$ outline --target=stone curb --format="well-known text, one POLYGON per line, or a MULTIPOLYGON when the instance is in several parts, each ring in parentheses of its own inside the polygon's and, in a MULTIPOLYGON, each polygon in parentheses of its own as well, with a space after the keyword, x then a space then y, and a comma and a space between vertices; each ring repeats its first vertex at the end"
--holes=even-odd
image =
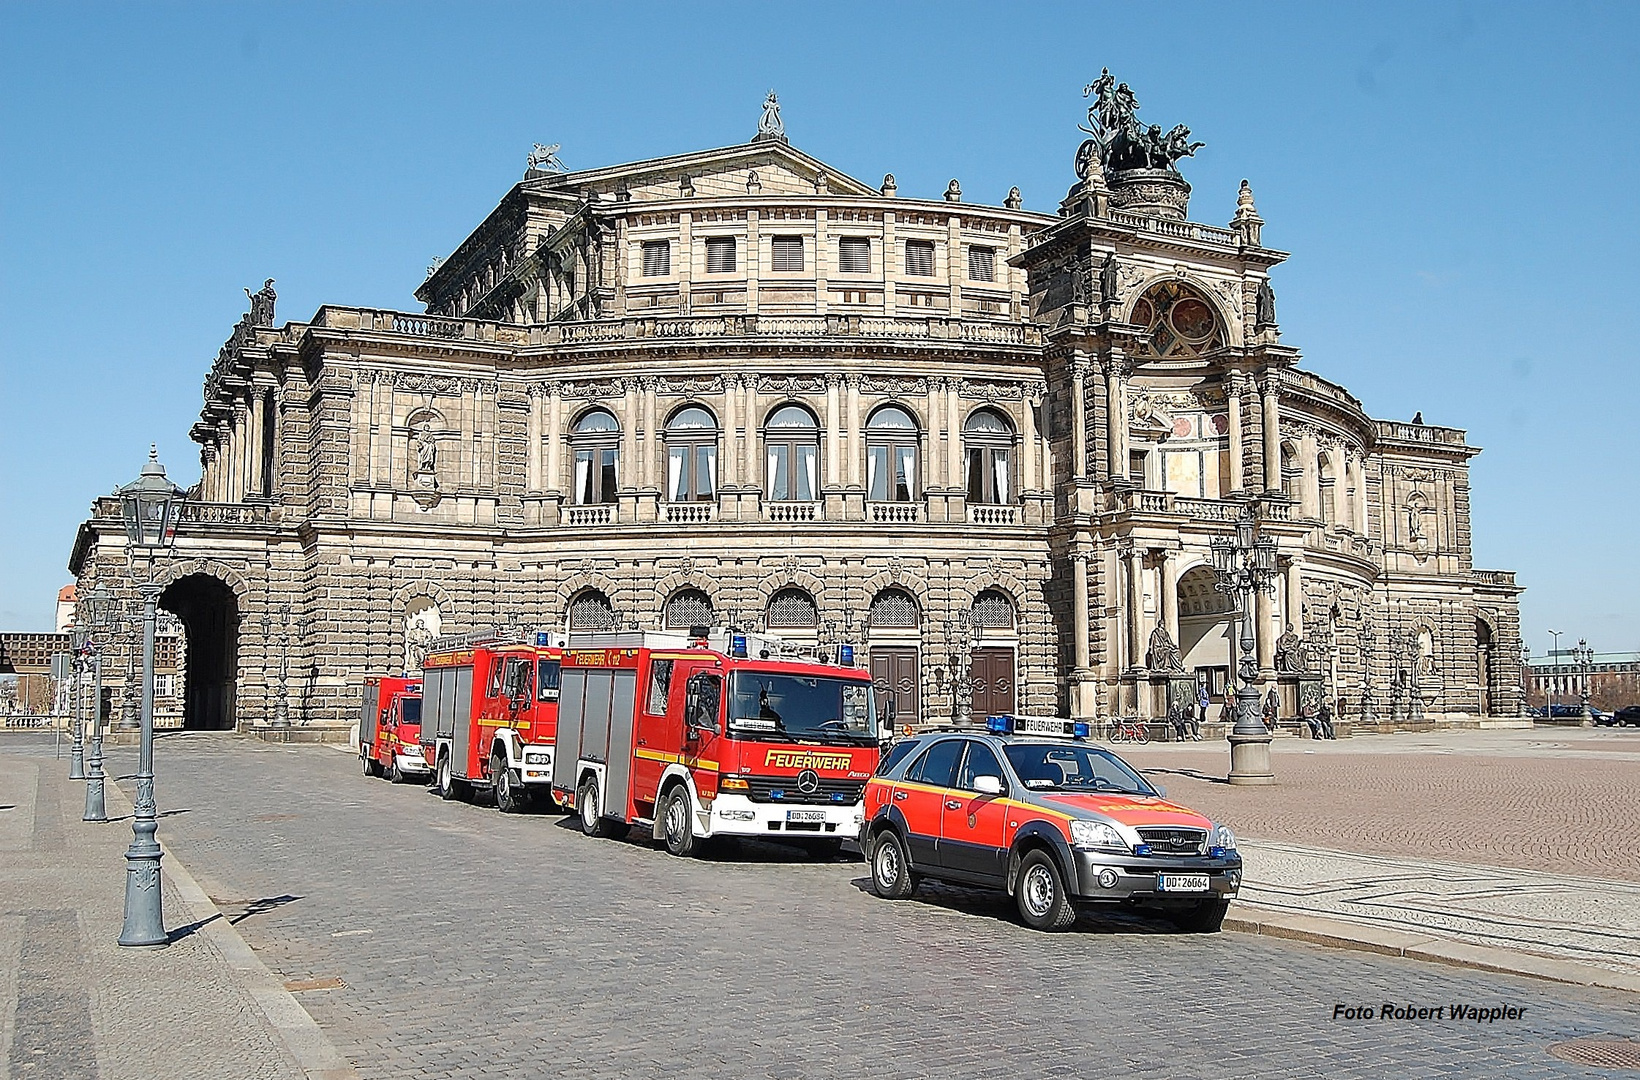
MULTIPOLYGON (((174 850, 166 848, 162 871, 189 909, 190 921, 199 924, 195 932, 205 938, 222 956, 238 982, 264 1016, 273 1033, 310 1080, 359 1080, 353 1065, 341 1055, 305 1009, 260 960, 185 867, 174 850)), ((128 815, 133 813, 129 798, 111 779, 104 788, 109 811, 128 815)))
POLYGON ((1640 976, 1604 969, 1590 965, 1491 946, 1478 945, 1436 936, 1383 928, 1341 919, 1276 912, 1250 904, 1239 904, 1223 921, 1223 930, 1304 942, 1325 947, 1374 953, 1479 970, 1524 976, 1560 983, 1640 993, 1640 976))

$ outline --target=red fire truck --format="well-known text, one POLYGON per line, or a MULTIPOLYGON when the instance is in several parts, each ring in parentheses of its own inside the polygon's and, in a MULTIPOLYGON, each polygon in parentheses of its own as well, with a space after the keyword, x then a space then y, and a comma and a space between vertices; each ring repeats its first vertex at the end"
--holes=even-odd
POLYGON ((414 676, 366 678, 363 688, 359 732, 359 752, 362 769, 366 775, 387 776, 394 782, 427 775, 429 768, 420 746, 421 680, 414 676))
POLYGON ((709 838, 758 836, 834 853, 843 838, 857 835, 862 816, 861 794, 878 763, 883 732, 868 671, 782 657, 755 636, 694 630, 687 638, 638 632, 576 635, 565 648, 553 790, 560 802, 575 809, 587 835, 612 835, 643 824, 676 855, 690 854, 709 838))
POLYGON ((560 650, 549 642, 549 635, 539 634, 533 644, 474 638, 464 643, 439 642, 423 664, 424 722, 421 731, 422 751, 433 768, 434 784, 442 799, 470 798, 476 788, 492 790, 498 808, 505 813, 524 811, 534 794, 550 795, 558 713, 560 650))

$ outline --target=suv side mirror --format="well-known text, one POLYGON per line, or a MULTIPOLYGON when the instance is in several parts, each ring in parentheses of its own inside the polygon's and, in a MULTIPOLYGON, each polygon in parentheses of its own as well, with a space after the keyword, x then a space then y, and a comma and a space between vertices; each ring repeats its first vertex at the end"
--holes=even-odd
POLYGON ((974 789, 977 793, 989 795, 1000 795, 1002 791, 1002 784, 999 776, 981 775, 973 779, 974 789))

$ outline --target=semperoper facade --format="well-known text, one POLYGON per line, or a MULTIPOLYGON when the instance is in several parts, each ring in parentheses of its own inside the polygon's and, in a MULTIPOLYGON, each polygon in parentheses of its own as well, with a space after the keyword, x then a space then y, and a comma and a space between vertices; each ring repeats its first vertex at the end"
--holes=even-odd
MULTIPOLYGON (((936 199, 901 197, 891 174, 871 187, 790 146, 772 92, 753 140, 742 145, 603 168, 564 171, 556 147, 536 147, 523 179, 416 291, 420 314, 326 305, 305 322, 275 323, 272 281, 259 290, 208 374, 196 440, 203 465, 171 558, 152 570, 170 585, 162 603, 189 627, 189 723, 206 726, 348 719, 361 677, 415 665, 433 635, 497 626, 528 630, 750 624, 817 647, 852 644, 909 720, 1005 712, 1160 716, 1195 684, 1222 696, 1230 663, 1228 600, 1215 589, 1209 544, 1248 511, 1279 544, 1278 589, 1254 610, 1259 671, 1292 713, 1307 692, 1341 700, 1352 723, 1519 715, 1522 678, 1514 575, 1472 567, 1467 462, 1477 451, 1456 428, 1372 419, 1345 389, 1301 367, 1299 350, 1281 339, 1270 272, 1286 255, 1265 245, 1252 189, 1243 181, 1227 228, 1190 221, 1179 162, 1201 144, 1141 121, 1132 91, 1107 75, 1094 84, 1074 184, 1053 215, 1025 210, 1017 188, 996 207, 968 201, 956 180, 936 199)), ((70 566, 84 589, 102 577, 126 594, 149 568, 128 562, 116 505, 104 498, 81 529, 70 566)))

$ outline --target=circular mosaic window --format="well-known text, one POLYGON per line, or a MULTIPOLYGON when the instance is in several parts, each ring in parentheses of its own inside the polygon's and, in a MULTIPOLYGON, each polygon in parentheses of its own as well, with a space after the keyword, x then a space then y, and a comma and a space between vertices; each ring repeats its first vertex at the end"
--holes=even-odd
POLYGON ((1174 329, 1180 336, 1193 343, 1203 341, 1212 334, 1214 327, 1214 319, 1211 311, 1206 304, 1196 298, 1186 298, 1175 303, 1169 313, 1170 321, 1174 329))

